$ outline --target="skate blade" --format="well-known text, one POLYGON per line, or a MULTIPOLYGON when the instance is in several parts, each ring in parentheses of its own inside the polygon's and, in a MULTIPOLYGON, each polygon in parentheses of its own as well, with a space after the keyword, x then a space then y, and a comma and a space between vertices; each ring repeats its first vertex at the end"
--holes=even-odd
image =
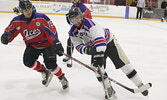
POLYGON ((115 94, 113 94, 112 97, 106 98, 104 99, 107 100, 117 100, 117 95, 115 94))
POLYGON ((69 85, 67 88, 63 89, 64 92, 68 92, 69 90, 69 85))
POLYGON ((113 96, 108 99, 110 100, 117 100, 117 97, 115 93, 113 96))
POLYGON ((72 64, 67 63, 67 67, 70 68, 72 67, 72 64))
POLYGON ((46 84, 45 83, 45 87, 49 87, 48 86, 51 81, 53 77, 53 74, 50 74, 49 78, 46 84))
POLYGON ((105 100, 117 100, 117 96, 112 96, 114 97, 111 97, 107 99, 105 97, 105 100))
POLYGON ((68 59, 63 59, 63 62, 67 62, 71 59, 70 58, 68 59))
POLYGON ((72 67, 72 60, 69 60, 65 63, 67 63, 67 67, 70 68, 72 67))

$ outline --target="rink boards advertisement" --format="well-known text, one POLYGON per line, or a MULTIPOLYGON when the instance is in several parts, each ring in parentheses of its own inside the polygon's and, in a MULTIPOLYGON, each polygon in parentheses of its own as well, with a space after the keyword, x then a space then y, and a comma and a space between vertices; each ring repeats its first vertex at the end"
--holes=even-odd
MULTIPOLYGON (((95 17, 103 17, 120 18, 125 18, 126 12, 126 6, 122 6, 108 5, 92 4, 85 4, 91 11, 92 16, 95 17)), ((32 1, 33 5, 36 7, 37 11, 37 12, 41 13, 50 14, 61 15, 65 15, 70 9, 72 5, 72 3, 53 2, 36 1, 32 1)), ((13 12, 13 8, 18 6, 18 1, 11 1, 5 2, 7 1, 1 1, 2 6, 0 6, 0 12, 3 13, 11 13, 13 12)), ((128 7, 130 8, 129 11, 129 18, 134 18, 136 15, 136 7, 128 7)))
MULTIPOLYGON (((48 2, 32 2, 33 4, 36 8, 38 12, 53 13, 58 13, 62 14, 66 13, 64 14, 68 13, 68 12, 70 9, 72 5, 72 3, 64 3, 48 2)), ((91 11, 92 15, 110 16, 122 16, 123 13, 125 16, 124 12, 125 14, 125 10, 121 10, 121 9, 125 9, 125 7, 117 7, 117 10, 113 10, 115 9, 115 5, 114 7, 106 5, 102 5, 90 4, 85 4, 91 11)))
MULTIPOLYGON (((33 2, 33 4, 39 12, 43 12, 56 13, 68 13, 68 12, 70 9, 72 5, 72 3, 63 3, 47 2, 33 2)), ((109 11, 113 11, 110 9, 112 8, 106 5, 97 5, 93 4, 95 5, 86 4, 86 6, 90 9, 92 14, 99 15, 111 15, 111 12, 109 11)))
POLYGON ((145 8, 143 14, 143 18, 148 18, 159 19, 163 18, 161 17, 164 16, 164 9, 155 9, 145 8))

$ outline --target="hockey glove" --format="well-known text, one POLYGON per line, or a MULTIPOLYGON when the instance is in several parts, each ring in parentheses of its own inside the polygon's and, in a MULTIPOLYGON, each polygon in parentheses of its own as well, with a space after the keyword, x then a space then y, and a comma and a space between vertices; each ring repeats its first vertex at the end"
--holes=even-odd
POLYGON ((92 56, 92 65, 95 67, 99 67, 97 66, 102 67, 104 64, 104 52, 97 52, 96 54, 92 56))
POLYGON ((93 46, 89 46, 85 47, 83 51, 84 51, 84 53, 88 55, 92 55, 96 54, 96 48, 93 46))
POLYGON ((64 52, 64 48, 63 48, 61 43, 57 38, 54 42, 54 46, 56 50, 56 53, 60 56, 64 55, 61 53, 64 52))
POLYGON ((15 8, 14 6, 13 11, 16 15, 19 15, 20 12, 18 8, 16 6, 15 8))
POLYGON ((7 45, 11 38, 11 35, 6 33, 4 33, 3 35, 2 33, 1 39, 1 43, 3 43, 3 44, 7 45))

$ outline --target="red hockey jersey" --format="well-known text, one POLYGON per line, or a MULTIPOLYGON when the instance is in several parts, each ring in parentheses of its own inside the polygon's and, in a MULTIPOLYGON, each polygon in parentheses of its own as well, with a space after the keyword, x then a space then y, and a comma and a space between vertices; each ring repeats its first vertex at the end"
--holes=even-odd
POLYGON ((53 41, 56 39, 58 39, 58 35, 55 27, 49 18, 44 14, 37 13, 33 13, 32 18, 30 21, 24 17, 24 15, 22 14, 13 18, 13 19, 5 30, 6 35, 7 34, 10 34, 12 38, 9 42, 10 42, 20 33, 25 41, 26 45, 30 45, 35 48, 39 49, 48 47, 49 46, 53 45, 53 41))

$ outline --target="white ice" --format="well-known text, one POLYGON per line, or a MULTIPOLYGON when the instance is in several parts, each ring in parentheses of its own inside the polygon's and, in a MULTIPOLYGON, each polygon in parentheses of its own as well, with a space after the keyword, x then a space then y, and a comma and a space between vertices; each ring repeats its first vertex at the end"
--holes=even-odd
MULTIPOLYGON (((73 68, 67 68, 66 64, 62 62, 63 57, 58 57, 58 64, 62 69, 69 81, 70 87, 69 91, 63 91, 60 82, 55 76, 47 88, 41 84, 41 75, 35 71, 28 68, 24 66, 22 61, 24 52, 25 46, 22 39, 20 35, 12 42, 8 45, 4 45, 0 42, 0 100, 104 100, 104 94, 103 87, 98 82, 96 78, 94 73, 90 70, 79 64, 73 61, 73 68)), ((166 100, 167 96, 166 94, 167 88, 167 26, 167 22, 162 23, 157 21, 138 20, 124 19, 103 18, 99 18, 95 17, 94 20, 98 23, 105 27, 108 27, 114 33, 123 49, 127 55, 135 69, 137 70, 144 83, 152 82, 153 87, 149 89, 149 97, 145 97, 140 94, 133 94, 119 86, 111 82, 115 90, 116 90, 117 100, 166 100)), ((66 41, 68 37, 68 31, 70 27, 66 22, 65 17, 60 15, 48 15, 53 22, 57 29, 59 36, 59 38, 63 45, 66 50, 66 41)), ((115 69, 111 61, 107 58, 107 68, 106 70, 110 77, 127 86, 132 88, 136 88, 134 84, 119 70, 115 69)), ((0 35, 2 35, 6 27, 15 15, 7 13, 6 14, 0 13, 1 18, 0 21, 0 35)), ((90 65, 90 57, 85 55, 79 54, 75 49, 73 56, 74 57, 83 62, 90 65)), ((43 61, 42 56, 38 59, 42 63, 43 61)))

